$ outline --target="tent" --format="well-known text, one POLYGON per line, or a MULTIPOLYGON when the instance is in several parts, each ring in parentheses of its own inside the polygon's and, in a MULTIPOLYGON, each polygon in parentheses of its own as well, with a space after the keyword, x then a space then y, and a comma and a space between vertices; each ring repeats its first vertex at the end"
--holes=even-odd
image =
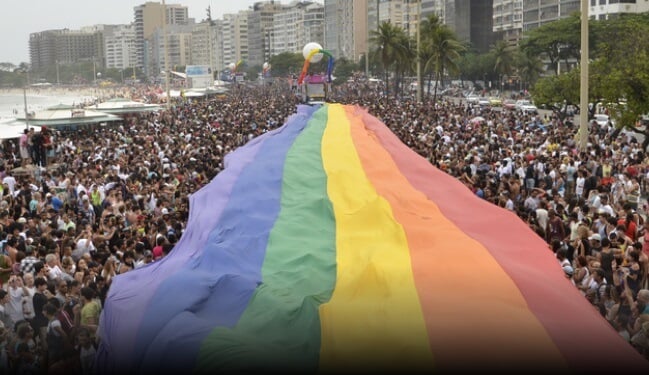
MULTIPOLYGON (((26 127, 25 123, 12 120, 0 122, 0 140, 19 138, 23 134, 26 127)), ((30 123, 29 127, 34 128, 36 132, 40 132, 40 126, 32 126, 30 123)))
POLYGON ((384 124, 361 108, 330 103, 320 106, 301 106, 283 127, 260 136, 225 157, 225 168, 212 182, 191 196, 188 226, 168 257, 113 279, 99 324, 100 343, 95 367, 102 373, 209 373, 422 372, 507 371, 647 373, 649 364, 624 340, 568 280, 547 244, 514 214, 476 197, 461 182, 442 172, 404 145, 384 124))
MULTIPOLYGON (((36 112, 30 115, 29 123, 35 125, 56 128, 64 127, 67 128, 112 122, 123 120, 115 115, 93 110, 79 108, 68 105, 61 104, 50 107, 43 111, 36 112)), ((18 122, 25 122, 25 114, 16 118, 18 122)))
POLYGON ((86 107, 86 109, 91 110, 99 111, 104 113, 115 114, 137 113, 158 111, 162 108, 156 104, 148 104, 130 100, 125 98, 115 98, 107 101, 86 107))

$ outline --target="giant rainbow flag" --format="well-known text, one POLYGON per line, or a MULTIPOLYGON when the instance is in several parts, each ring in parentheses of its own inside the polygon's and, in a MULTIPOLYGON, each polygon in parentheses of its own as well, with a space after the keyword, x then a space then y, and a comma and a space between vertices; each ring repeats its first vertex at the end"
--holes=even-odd
POLYGON ((385 125, 359 107, 328 104, 318 107, 301 106, 284 126, 251 141, 226 157, 226 168, 209 185, 192 195, 188 228, 170 255, 160 261, 114 278, 100 321, 101 342, 96 364, 102 373, 195 373, 286 371, 290 372, 457 371, 475 369, 501 371, 516 369, 566 371, 649 369, 646 363, 571 285, 545 243, 513 214, 481 200, 453 178, 440 171, 402 144, 385 125))

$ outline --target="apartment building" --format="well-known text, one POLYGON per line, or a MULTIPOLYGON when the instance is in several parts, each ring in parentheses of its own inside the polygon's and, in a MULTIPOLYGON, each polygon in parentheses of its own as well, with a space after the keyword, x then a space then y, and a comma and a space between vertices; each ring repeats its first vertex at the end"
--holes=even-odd
POLYGON ((649 11, 649 1, 645 0, 589 0, 589 18, 599 20, 611 19, 625 13, 643 13, 649 11))
POLYGON ((163 28, 163 24, 170 25, 187 25, 194 22, 189 19, 188 11, 188 7, 178 4, 166 4, 166 9, 160 2, 147 2, 144 4, 134 7, 134 25, 136 36, 136 46, 137 66, 144 70, 145 74, 150 75, 155 61, 155 66, 159 66, 160 57, 151 55, 155 49, 151 37, 156 31, 163 28))
POLYGON ((241 60, 247 62, 249 49, 248 46, 248 19, 250 10, 245 10, 234 14, 224 14, 223 19, 222 28, 223 44, 221 48, 223 59, 223 66, 216 66, 220 70, 225 69, 230 63, 236 63, 241 60))
POLYGON ((259 66, 270 60, 271 43, 273 35, 272 29, 273 25, 273 18, 275 14, 286 7, 278 1, 267 1, 263 2, 258 2, 254 4, 248 18, 248 64, 252 66, 259 66))
POLYGON ((132 68, 137 65, 136 44, 136 35, 134 26, 130 24, 128 25, 106 25, 103 30, 104 38, 105 64, 106 68, 114 68, 119 69, 132 68))
POLYGON ((60 30, 50 30, 33 33, 30 34, 29 43, 30 59, 31 69, 35 71, 41 71, 57 64, 71 64, 83 61, 94 61, 102 66, 104 63, 104 45, 102 32, 98 31, 92 31, 88 32, 77 30, 62 29, 60 30))
POLYGON ((284 9, 276 13, 274 16, 271 46, 271 54, 274 55, 286 52, 296 53, 301 52, 304 46, 310 42, 316 42, 322 45, 324 44, 324 5, 317 3, 308 2, 294 2, 284 9))

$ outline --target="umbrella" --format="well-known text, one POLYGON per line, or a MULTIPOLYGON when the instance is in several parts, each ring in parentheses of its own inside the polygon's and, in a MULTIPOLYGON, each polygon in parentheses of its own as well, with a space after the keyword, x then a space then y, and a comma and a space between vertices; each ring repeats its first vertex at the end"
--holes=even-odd
POLYGON ((483 117, 479 116, 476 116, 470 120, 471 123, 476 124, 482 122, 486 122, 486 121, 483 117))

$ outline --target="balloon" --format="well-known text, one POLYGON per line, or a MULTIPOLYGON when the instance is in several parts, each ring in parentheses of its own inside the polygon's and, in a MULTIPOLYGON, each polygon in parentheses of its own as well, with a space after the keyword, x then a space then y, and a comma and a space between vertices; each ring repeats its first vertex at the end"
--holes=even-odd
MULTIPOLYGON (((321 50, 322 46, 319 44, 315 42, 310 42, 305 45, 303 49, 303 55, 305 59, 307 59, 312 50, 316 49, 317 50, 321 50)), ((314 55, 311 58, 310 62, 312 63, 316 63, 320 61, 322 59, 323 55, 322 53, 318 53, 314 55)))
POLYGON ((230 63, 228 67, 229 67, 230 71, 231 70, 235 69, 236 65, 235 63, 230 63))
POLYGON ((264 62, 263 65, 263 69, 266 70, 268 69, 270 65, 269 64, 268 62, 264 62))

